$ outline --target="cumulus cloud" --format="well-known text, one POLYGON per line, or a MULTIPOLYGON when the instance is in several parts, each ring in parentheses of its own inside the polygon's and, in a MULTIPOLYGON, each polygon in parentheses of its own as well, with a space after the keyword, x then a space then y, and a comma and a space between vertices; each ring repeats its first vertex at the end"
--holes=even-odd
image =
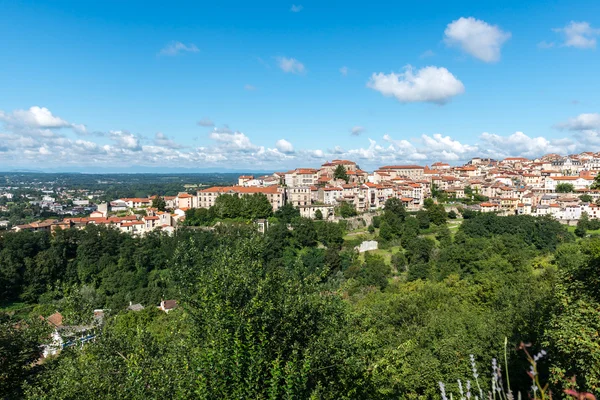
POLYGON ((23 135, 52 137, 57 136, 56 131, 65 128, 69 128, 78 134, 87 134, 86 126, 82 124, 71 123, 55 115, 46 107, 33 106, 26 110, 19 109, 8 113, 0 110, 0 119, 8 129, 23 135))
POLYGON ((596 37, 600 35, 600 29, 592 28, 588 22, 581 22, 571 21, 569 24, 562 28, 556 28, 552 30, 563 34, 565 38, 563 45, 569 47, 573 47, 581 49, 596 48, 596 37))
POLYGON ((531 158, 550 153, 560 153, 564 154, 574 152, 577 148, 577 144, 570 139, 549 139, 542 137, 530 137, 522 132, 518 131, 508 136, 502 136, 486 132, 482 133, 480 137, 481 143, 477 149, 480 153, 489 155, 497 158, 511 156, 519 156, 531 158))
POLYGON ((195 44, 191 43, 187 45, 181 42, 177 41, 172 41, 160 50, 158 54, 161 56, 174 56, 178 55, 183 52, 197 53, 199 50, 195 44))
POLYGON ((429 66, 414 72, 412 67, 409 64, 402 73, 392 73, 388 74, 380 73, 374 73, 368 82, 367 87, 371 88, 381 93, 385 96, 393 96, 399 101, 404 103, 417 102, 430 102, 440 104, 445 104, 454 96, 464 93, 465 89, 463 83, 445 68, 441 67, 429 66))
POLYGON ((47 155, 51 154, 50 150, 45 146, 43 146, 39 148, 39 153, 42 155, 47 155))
MULTIPOLYGON (((39 128, 58 128, 70 126, 68 122, 60 118, 53 115, 47 108, 43 107, 34 106, 27 110, 17 110, 13 111, 12 116, 8 116, 7 119, 11 122, 17 123, 39 128)), ((1 114, 0 118, 2 118, 1 114)))
POLYGON ((237 132, 232 132, 227 129, 225 130, 221 129, 216 129, 210 133, 209 137, 219 143, 225 148, 231 150, 250 151, 257 150, 258 146, 254 145, 250 140, 244 133, 236 131, 237 132))
POLYGON ((291 12, 297 13, 303 10, 303 6, 301 5, 292 5, 290 9, 291 12))
POLYGON ((502 31, 498 26, 489 24, 482 20, 471 17, 466 18, 462 17, 447 25, 444 33, 445 37, 444 40, 447 45, 460 47, 465 52, 485 62, 495 62, 499 60, 502 45, 511 37, 511 33, 502 31))
POLYGON ((205 127, 213 127, 214 125, 214 123, 210 118, 204 117, 202 119, 197 122, 197 125, 205 127))
POLYGON ((600 113, 584 113, 572 118, 565 122, 557 124, 556 127, 560 129, 564 129, 568 130, 577 131, 600 129, 600 113))
POLYGON ((438 133, 429 136, 424 134, 421 137, 423 143, 425 147, 428 151, 444 151, 455 154, 460 155, 468 154, 478 150, 476 146, 466 145, 468 144, 463 144, 457 140, 452 139, 450 136, 444 136, 438 133))
POLYGON ((139 137, 126 131, 117 130, 119 131, 110 131, 110 138, 120 146, 121 148, 132 151, 140 151, 141 149, 139 137))
POLYGON ((300 62, 294 58, 280 57, 276 58, 279 68, 286 73, 299 74, 304 74, 306 70, 304 65, 300 62))
POLYGON ((353 126, 350 131, 351 135, 356 136, 358 136, 365 131, 365 128, 361 126, 353 126))
POLYGON ((48 112, 33 114, 41 118, 24 117, 22 113, 2 113, 0 120, 3 124, 0 134, 0 164, 11 167, 31 165, 37 163, 53 167, 104 166, 122 167, 133 166, 196 167, 209 165, 219 168, 241 167, 274 170, 304 166, 317 166, 324 161, 338 158, 355 160, 364 168, 370 170, 383 165, 407 163, 424 165, 439 161, 461 164, 476 156, 490 157, 499 159, 510 156, 521 156, 533 158, 549 153, 571 154, 583 151, 600 151, 600 114, 582 114, 558 125, 567 134, 560 138, 535 137, 519 131, 507 135, 485 132, 466 142, 441 133, 424 134, 411 138, 386 134, 381 137, 364 138, 364 145, 352 148, 336 146, 331 149, 298 149, 285 139, 278 140, 272 148, 256 144, 245 134, 225 126, 213 130, 208 137, 213 141, 205 147, 185 147, 178 144, 171 138, 160 132, 149 139, 125 130, 112 130, 103 135, 90 136, 83 139, 70 129, 71 123, 48 112), (22 135, 23 126, 43 132, 64 129, 65 135, 38 134, 22 135))
POLYGON ((284 139, 281 139, 276 142, 276 147, 280 152, 285 153, 292 153, 294 152, 294 148, 292 144, 288 141, 284 139))

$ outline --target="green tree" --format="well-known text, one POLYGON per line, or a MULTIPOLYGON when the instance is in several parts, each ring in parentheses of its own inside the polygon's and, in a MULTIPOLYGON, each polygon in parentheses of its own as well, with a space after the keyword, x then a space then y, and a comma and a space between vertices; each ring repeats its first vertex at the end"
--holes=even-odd
POLYGON ((191 208, 186 211, 185 225, 192 226, 209 226, 213 224, 215 219, 215 211, 214 206, 208 209, 204 208, 191 208))
POLYGON ((246 195, 242 197, 241 214, 246 220, 264 219, 269 217, 273 214, 272 210, 272 206, 268 199, 266 195, 259 193, 260 194, 246 195))
POLYGON ((428 212, 424 210, 419 210, 416 215, 416 218, 419 224, 419 228, 422 229, 428 229, 430 225, 430 221, 428 212))
POLYGON ((348 345, 348 330, 345 324, 343 300, 335 294, 323 294, 311 278, 297 281, 293 274, 280 267, 268 268, 260 262, 261 238, 254 236, 249 238, 227 239, 212 254, 205 254, 192 243, 180 246, 176 259, 176 278, 183 290, 183 299, 194 321, 192 338, 201 353, 195 358, 193 371, 203 371, 196 381, 196 393, 203 393, 206 398, 252 397, 263 398, 298 397, 334 398, 364 396, 355 381, 362 374, 358 357, 348 345))
POLYGON ((300 216, 300 211, 290 203, 286 203, 286 204, 282 206, 275 212, 274 216, 279 219, 279 221, 286 223, 290 223, 294 219, 300 216))
POLYGON ((597 333, 600 329, 600 319, 597 314, 600 307, 600 261, 600 239, 581 240, 578 245, 571 244, 560 247, 557 251, 556 260, 559 269, 555 295, 555 306, 550 315, 550 319, 545 325, 545 330, 542 344, 552 356, 552 362, 550 368, 550 380, 556 392, 570 386, 569 381, 572 377, 576 377, 576 388, 594 393, 596 396, 600 395, 600 353, 596 350, 600 344, 597 333))
POLYGON ((236 194, 222 194, 216 198, 214 205, 215 214, 218 218, 225 219, 233 219, 242 216, 243 211, 244 207, 244 201, 236 194))
POLYGON ((420 229, 419 228, 419 223, 416 218, 412 217, 407 217, 403 225, 401 226, 401 230, 399 234, 401 238, 401 242, 403 247, 407 248, 410 242, 411 242, 418 237, 420 229))
POLYGON ((576 236, 580 237, 584 237, 588 228, 589 224, 589 217, 587 213, 588 212, 583 212, 581 215, 579 220, 578 220, 576 228, 574 232, 576 236))
POLYGON ((317 231, 315 227, 315 223, 311 219, 307 218, 300 217, 295 219, 292 223, 292 230, 294 242, 300 247, 310 247, 315 245, 317 241, 317 231))
POLYGON ((319 209, 318 208, 315 212, 315 219, 317 220, 321 220, 323 219, 323 215, 321 210, 319 209))
POLYGON ((160 196, 155 196, 152 201, 152 208, 155 208, 159 210, 160 211, 165 211, 166 207, 166 203, 164 198, 160 196))
POLYGON ((383 220, 380 225, 379 236, 379 237, 385 241, 389 241, 395 238, 395 235, 393 229, 388 223, 386 220, 383 220))
POLYGON ((334 179, 341 179, 345 181, 346 183, 349 181, 349 177, 345 168, 342 164, 337 165, 337 166, 334 171, 334 179))
POLYGON ((22 383, 37 373, 40 367, 36 362, 42 355, 42 339, 50 333, 47 324, 43 321, 36 319, 18 322, 10 319, 7 315, 0 314, 0 392, 5 399, 15 399, 22 398, 22 383))
POLYGON ((569 183, 560 183, 556 185, 555 191, 558 193, 569 193, 574 192, 574 188, 573 184, 569 183))
POLYGON ((377 215, 375 216, 373 216, 372 223, 372 224, 374 227, 375 228, 379 228, 380 226, 381 220, 381 216, 377 215))
POLYGON ((320 242, 329 248, 335 248, 339 249, 344 242, 343 236, 344 234, 344 230, 342 224, 333 222, 319 221, 314 224, 317 232, 317 236, 319 241, 320 242))
POLYGON ((590 203, 593 202, 593 197, 591 195, 587 194, 582 194, 584 195, 579 196, 579 198, 582 202, 586 203, 590 203))
POLYGON ((467 185, 466 187, 465 185, 464 192, 465 194, 470 200, 473 196, 474 192, 471 186, 467 185))
POLYGON ((401 251, 392 255, 391 262, 392 266, 398 271, 402 271, 406 270, 407 265, 407 261, 405 256, 403 252, 401 251))
POLYGON ((355 278, 363 286, 373 286, 383 290, 388 284, 388 278, 391 271, 390 267, 380 255, 371 255, 368 251, 365 254, 365 261, 360 266, 346 270, 346 275, 350 278, 355 278))
POLYGON ((392 198, 388 198, 384 204, 384 215, 387 213, 391 213, 399 217, 400 221, 404 221, 407 215, 406 210, 400 199, 394 197, 390 197, 392 198))
POLYGON ((348 218, 354 216, 358 214, 354 206, 346 202, 341 202, 339 209, 340 216, 343 218, 348 218))
POLYGON ((452 243, 452 239, 450 231, 447 225, 443 223, 438 229, 436 233, 436 238, 440 243, 440 247, 446 247, 452 243))
POLYGON ((430 199, 426 199, 424 206, 426 210, 429 217, 430 221, 436 225, 441 225, 446 223, 448 216, 443 205, 444 204, 436 204, 430 199))

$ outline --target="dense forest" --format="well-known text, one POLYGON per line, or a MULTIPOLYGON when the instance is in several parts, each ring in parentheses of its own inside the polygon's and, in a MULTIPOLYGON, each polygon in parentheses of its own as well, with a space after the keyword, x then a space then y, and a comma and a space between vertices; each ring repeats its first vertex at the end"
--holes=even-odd
MULTIPOLYGON (((0 392, 7 398, 56 399, 113 398, 217 398, 414 399, 479 396, 495 390, 545 398, 551 390, 558 399, 566 388, 600 395, 600 313, 600 238, 578 238, 551 218, 464 213, 462 223, 451 225, 444 210, 431 202, 419 215, 409 215, 397 201, 390 200, 386 207, 360 235, 347 231, 345 224, 300 218, 292 208, 271 216, 269 229, 262 235, 241 213, 235 220, 214 227, 181 228, 174 237, 157 233, 135 238, 104 227, 59 231, 54 234, 29 232, 7 233, 0 238, 0 298, 4 307, 0 323, 0 392), (67 324, 85 324, 99 307, 106 310, 105 323, 95 341, 66 349, 38 364, 39 344, 48 339, 49 326, 38 318, 59 311, 67 324), (354 247, 366 238, 377 238, 381 249, 359 254, 354 247), (176 299, 180 306, 167 314, 156 309, 161 299, 176 299), (126 311, 130 302, 146 305, 143 311, 126 311), (532 392, 532 377, 539 383, 532 392)), ((206 225, 219 215, 219 206, 208 215, 198 212, 198 225, 206 225)))
POLYGON ((18 198, 20 193, 32 193, 37 189, 55 190, 67 188, 73 191, 84 191, 88 193, 102 192, 100 197, 101 201, 111 201, 119 198, 130 197, 146 197, 154 195, 173 196, 186 190, 186 185, 194 185, 207 187, 217 185, 226 186, 236 184, 239 173, 202 173, 154 174, 146 173, 96 174, 62 173, 0 172, 0 187, 20 188, 12 191, 18 198))

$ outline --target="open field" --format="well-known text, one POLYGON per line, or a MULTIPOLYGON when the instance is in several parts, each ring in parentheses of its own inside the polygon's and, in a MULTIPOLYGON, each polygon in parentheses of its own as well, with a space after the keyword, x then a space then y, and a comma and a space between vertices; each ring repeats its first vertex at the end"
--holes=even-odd
MULTIPOLYGON (((600 229, 596 230, 587 230, 586 234, 589 235, 600 235, 600 229)), ((568 226, 567 229, 569 232, 574 233, 576 228, 576 226, 568 226)))

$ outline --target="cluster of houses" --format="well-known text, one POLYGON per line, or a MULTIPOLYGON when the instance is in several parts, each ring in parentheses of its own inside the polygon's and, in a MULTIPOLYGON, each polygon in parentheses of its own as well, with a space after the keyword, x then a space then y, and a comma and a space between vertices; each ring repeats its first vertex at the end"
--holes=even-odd
POLYGON ((198 207, 208 207, 213 204, 217 196, 223 193, 251 193, 261 192, 267 195, 274 209, 288 202, 299 208, 303 216, 314 217, 315 211, 320 209, 322 215, 332 217, 334 208, 344 202, 350 204, 359 212, 381 208, 387 199, 394 197, 399 198, 408 210, 415 211, 422 207, 426 198, 442 194, 452 201, 486 199, 467 206, 472 209, 483 212, 495 212, 505 215, 512 214, 551 215, 558 220, 578 220, 585 211, 591 218, 600 218, 600 207, 596 204, 600 197, 600 190, 592 189, 595 178, 600 168, 600 153, 586 152, 579 154, 565 156, 550 154, 532 160, 520 157, 511 157, 501 160, 474 158, 463 166, 452 166, 446 163, 436 162, 430 166, 408 165, 389 165, 381 167, 371 173, 360 170, 354 162, 346 160, 333 160, 322 165, 320 169, 300 168, 257 178, 250 176, 240 176, 237 186, 209 188, 198 192, 198 207), (334 170, 341 164, 347 171, 348 181, 334 178, 334 170))
MULTIPOLYGON (((35 231, 53 231, 57 229, 64 229, 75 228, 82 229, 91 224, 98 225, 112 226, 126 233, 140 235, 151 231, 160 230, 169 234, 173 233, 179 221, 185 219, 185 211, 178 208, 172 212, 168 211, 159 211, 155 208, 149 207, 144 209, 143 215, 132 213, 128 215, 118 216, 110 216, 107 211, 98 210, 91 213, 89 217, 64 218, 63 220, 51 219, 35 222, 28 224, 14 226, 11 230, 18 231, 24 230, 35 231)), ((98 207, 102 208, 103 204, 98 207)))
POLYGON ((71 218, 43 221, 14 227, 15 230, 51 230, 55 228, 83 227, 89 224, 108 224, 130 234, 141 234, 159 229, 171 233, 185 217, 185 211, 191 208, 208 208, 214 205, 217 198, 224 194, 247 195, 264 194, 275 211, 288 203, 299 209, 302 216, 312 218, 319 216, 325 219, 333 219, 335 208, 345 203, 360 212, 382 208, 386 200, 393 197, 399 199, 409 211, 420 210, 426 198, 444 195, 451 201, 469 199, 469 208, 483 212, 495 212, 505 215, 512 214, 551 215, 560 220, 577 220, 585 212, 592 218, 600 218, 599 206, 595 204, 600 198, 600 190, 591 189, 600 167, 600 153, 585 152, 580 154, 565 156, 551 154, 532 160, 520 157, 512 157, 501 160, 474 158, 463 166, 452 166, 446 163, 436 162, 430 166, 408 165, 385 165, 370 173, 360 169, 354 161, 336 160, 324 163, 320 168, 299 168, 258 177, 247 175, 240 176, 236 185, 211 187, 191 193, 183 192, 175 196, 164 197, 167 211, 159 211, 152 207, 153 198, 123 198, 102 204, 86 218, 71 218), (335 172, 344 167, 345 176, 342 180, 335 172), (129 215, 117 217, 115 213, 129 215))
POLYGON ((198 191, 197 207, 210 207, 219 195, 225 193, 264 193, 270 200, 274 210, 288 202, 300 209, 301 215, 313 218, 317 209, 323 216, 331 218, 335 207, 345 202, 360 212, 381 208, 387 199, 392 197, 399 198, 409 211, 420 210, 426 198, 442 194, 451 201, 486 199, 467 206, 472 209, 483 212, 494 212, 505 215, 512 214, 550 215, 560 220, 578 220, 584 211, 592 218, 600 218, 599 206, 595 204, 600 198, 600 190, 591 189, 600 167, 600 153, 585 152, 580 154, 565 156, 550 154, 532 160, 520 157, 511 157, 501 160, 474 158, 463 166, 452 166, 446 163, 436 162, 430 166, 408 165, 389 165, 381 167, 371 173, 359 169, 355 162, 344 160, 333 160, 322 165, 320 169, 301 168, 256 178, 252 176, 240 176, 237 187, 214 187, 198 191), (334 171, 341 164, 347 172, 348 181, 334 178, 334 171))
MULTIPOLYGON (((56 312, 47 317, 40 316, 40 319, 49 324, 52 329, 52 332, 47 343, 42 346, 42 356, 45 358, 58 354, 63 349, 74 346, 82 346, 87 342, 95 340, 100 328, 104 324, 105 310, 101 309, 97 309, 93 311, 93 318, 91 322, 87 324, 75 325, 64 324, 64 317, 60 312, 56 312)), ((168 313, 178 307, 177 300, 161 300, 160 305, 156 307, 163 312, 168 313)), ((130 303, 126 310, 138 312, 145 308, 143 305, 130 303)))

